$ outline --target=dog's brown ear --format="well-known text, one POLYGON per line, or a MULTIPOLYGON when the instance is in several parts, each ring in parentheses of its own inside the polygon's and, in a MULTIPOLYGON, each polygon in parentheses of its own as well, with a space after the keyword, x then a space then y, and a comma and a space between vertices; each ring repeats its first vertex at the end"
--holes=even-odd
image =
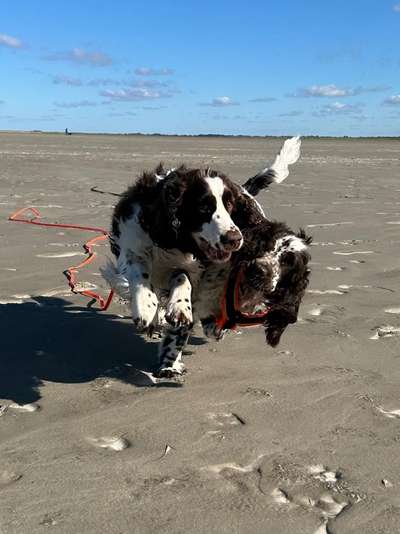
POLYGON ((278 345, 281 337, 288 324, 296 323, 297 319, 297 310, 293 307, 277 306, 279 307, 274 308, 268 313, 266 322, 264 324, 267 343, 271 346, 274 347, 278 345))
POLYGON ((163 190, 163 207, 165 212, 167 225, 168 223, 176 233, 181 223, 178 212, 183 200, 183 196, 185 189, 184 185, 181 180, 175 173, 171 173, 165 180, 163 190))

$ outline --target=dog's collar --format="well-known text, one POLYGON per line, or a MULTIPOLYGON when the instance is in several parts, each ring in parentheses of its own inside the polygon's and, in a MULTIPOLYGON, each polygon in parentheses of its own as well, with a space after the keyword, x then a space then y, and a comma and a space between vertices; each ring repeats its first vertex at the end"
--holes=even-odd
POLYGON ((245 327, 256 326, 264 323, 266 317, 270 310, 270 308, 263 312, 252 314, 248 314, 241 311, 238 307, 240 282, 243 280, 245 263, 240 263, 232 269, 225 285, 223 295, 221 301, 220 315, 216 319, 216 324, 219 330, 234 329, 238 326, 241 327, 245 327))

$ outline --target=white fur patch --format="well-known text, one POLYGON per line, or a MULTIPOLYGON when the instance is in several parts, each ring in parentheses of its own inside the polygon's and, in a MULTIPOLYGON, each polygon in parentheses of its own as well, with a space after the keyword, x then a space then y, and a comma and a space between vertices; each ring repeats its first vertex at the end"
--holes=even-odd
POLYGON ((272 283, 272 292, 276 289, 281 273, 280 260, 281 255, 287 252, 294 252, 292 253, 301 252, 307 250, 307 246, 303 240, 294 235, 288 235, 278 239, 275 244, 274 250, 266 255, 265 257, 270 263, 272 267, 273 272, 272 283))
POLYGON ((238 227, 233 222, 223 203, 222 197, 224 192, 224 183, 222 179, 218 177, 209 177, 205 179, 216 201, 216 209, 213 214, 210 222, 204 224, 199 232, 194 233, 194 238, 198 241, 201 237, 210 245, 215 248, 220 248, 220 242, 221 236, 225 235, 228 231, 239 231, 238 227))

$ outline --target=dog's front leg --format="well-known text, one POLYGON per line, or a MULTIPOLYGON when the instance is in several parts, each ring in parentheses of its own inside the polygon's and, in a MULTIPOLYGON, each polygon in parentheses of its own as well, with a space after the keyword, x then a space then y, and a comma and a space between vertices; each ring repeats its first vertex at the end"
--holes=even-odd
POLYGON ((156 295, 153 290, 151 283, 152 267, 152 260, 150 251, 139 255, 132 252, 128 251, 124 259, 121 254, 117 261, 121 264, 120 269, 126 277, 129 283, 130 300, 132 315, 132 319, 137 329, 142 331, 147 329, 154 319, 158 306, 158 300, 156 295))
POLYGON ((176 328, 168 327, 162 340, 159 347, 159 357, 160 365, 154 376, 158 377, 169 378, 183 374, 185 367, 182 361, 182 352, 187 343, 192 327, 190 326, 181 326, 176 328))
POLYGON ((181 271, 182 272, 177 272, 172 276, 170 284, 170 292, 168 302, 167 302, 165 319, 171 326, 176 327, 184 326, 191 327, 193 324, 193 318, 191 298, 192 290, 192 286, 190 281, 188 275, 181 271))

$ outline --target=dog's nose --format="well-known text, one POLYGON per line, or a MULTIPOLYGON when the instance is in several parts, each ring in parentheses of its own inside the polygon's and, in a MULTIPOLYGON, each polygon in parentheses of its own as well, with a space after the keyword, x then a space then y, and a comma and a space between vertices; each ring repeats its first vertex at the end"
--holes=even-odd
POLYGON ((221 236, 220 240, 222 244, 226 247, 231 248, 235 250, 239 248, 242 242, 242 237, 241 233, 237 230, 230 230, 225 234, 221 236))

